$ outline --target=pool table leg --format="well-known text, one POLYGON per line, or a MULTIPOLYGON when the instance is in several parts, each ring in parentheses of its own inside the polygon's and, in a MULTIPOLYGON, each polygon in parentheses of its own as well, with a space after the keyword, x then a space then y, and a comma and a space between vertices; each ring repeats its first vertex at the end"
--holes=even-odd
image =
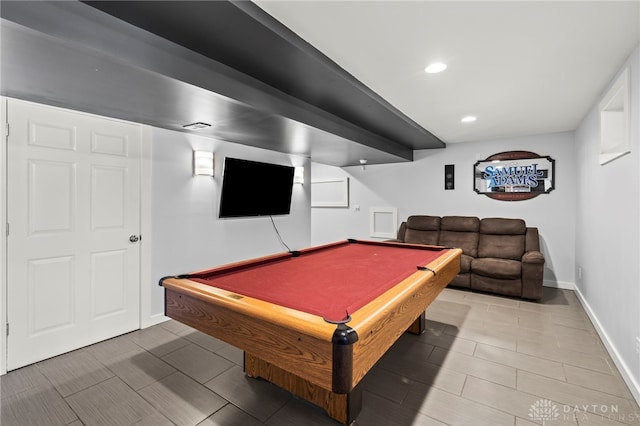
POLYGON ((418 317, 409 327, 407 330, 410 333, 419 335, 424 333, 426 330, 426 316, 424 310, 418 317))
POLYGON ((362 406, 362 391, 358 385, 351 392, 344 394, 335 393, 313 384, 303 378, 283 370, 276 366, 255 356, 244 352, 244 370, 246 375, 250 377, 262 378, 324 409, 330 417, 343 424, 350 425, 360 413, 362 406))

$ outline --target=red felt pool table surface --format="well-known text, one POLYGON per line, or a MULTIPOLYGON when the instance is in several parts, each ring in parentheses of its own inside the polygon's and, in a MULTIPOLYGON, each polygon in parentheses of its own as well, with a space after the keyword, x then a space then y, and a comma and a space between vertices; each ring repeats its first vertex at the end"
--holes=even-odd
POLYGON ((426 266, 443 252, 442 247, 416 246, 360 242, 355 245, 345 241, 303 250, 296 256, 286 253, 260 263, 251 263, 243 266, 221 267, 190 275, 191 280, 243 295, 323 317, 331 322, 345 320, 349 315, 415 272, 418 267, 426 266))
POLYGON ((460 270, 461 250, 399 243, 350 240, 302 250, 297 253, 285 253, 253 259, 184 275, 162 278, 159 283, 165 288, 165 312, 167 316, 244 350, 244 370, 247 376, 265 379, 325 409, 329 416, 348 425, 359 413, 362 401, 362 387, 358 385, 365 375, 404 331, 420 334, 425 329, 425 310, 460 270))

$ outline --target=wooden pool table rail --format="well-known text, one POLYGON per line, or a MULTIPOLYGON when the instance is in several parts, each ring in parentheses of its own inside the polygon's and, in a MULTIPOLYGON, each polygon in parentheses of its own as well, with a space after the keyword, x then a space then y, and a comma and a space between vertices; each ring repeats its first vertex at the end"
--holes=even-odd
POLYGON ((433 271, 418 271, 352 314, 348 326, 357 332, 358 339, 352 346, 351 377, 344 378, 347 384, 341 389, 334 389, 333 336, 337 326, 325 321, 320 317, 234 293, 186 279, 165 278, 162 283, 165 288, 165 315, 237 347, 245 351, 245 372, 251 376, 264 378, 324 408, 330 416, 344 423, 349 423, 359 410, 359 393, 350 394, 363 377, 405 330, 409 328, 441 291, 459 273, 460 249, 450 249, 428 265, 433 271))

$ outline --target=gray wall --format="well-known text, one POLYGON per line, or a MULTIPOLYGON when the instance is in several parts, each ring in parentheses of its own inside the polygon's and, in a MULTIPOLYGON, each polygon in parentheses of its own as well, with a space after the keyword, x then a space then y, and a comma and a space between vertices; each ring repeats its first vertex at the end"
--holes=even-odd
MULTIPOLYGON (((309 160, 304 158, 183 133, 152 128, 152 278, 155 282, 163 276, 183 273, 268 254, 286 251, 280 244, 269 217, 226 219, 218 219, 218 207, 222 178, 222 167, 225 156, 272 163, 305 167, 306 181, 309 182, 309 160), (192 153, 193 149, 214 151, 215 155, 216 177, 192 176, 192 153)), ((310 246, 310 184, 302 185, 294 184, 291 215, 274 216, 274 221, 287 245, 292 249, 310 246)), ((161 286, 152 286, 152 314, 163 314, 163 294, 161 286)))
POLYGON ((365 170, 355 166, 343 169, 312 163, 312 180, 348 175, 350 186, 350 208, 312 208, 312 221, 311 240, 313 244, 350 237, 355 238, 369 238, 369 207, 398 207, 398 222, 404 221, 409 216, 415 214, 439 215, 463 215, 483 217, 508 217, 524 219, 528 225, 538 227, 540 232, 542 249, 546 257, 545 284, 551 286, 572 287, 574 279, 575 166, 573 132, 562 133, 471 143, 449 144, 447 149, 416 151, 414 163, 366 166, 365 170), (473 166, 476 161, 484 159, 493 154, 511 150, 524 150, 551 156, 556 162, 555 190, 529 200, 513 202, 497 201, 473 192, 473 166), (444 164, 455 164, 455 190, 444 190, 444 164))
POLYGON ((640 334, 640 106, 640 47, 637 47, 625 66, 629 67, 631 75, 631 153, 603 166, 598 163, 599 135, 599 117, 597 105, 592 108, 576 131, 577 189, 576 256, 576 268, 582 268, 582 277, 576 280, 576 288, 606 336, 605 341, 611 350, 617 352, 619 359, 625 365, 619 365, 619 369, 626 369, 635 379, 636 398, 640 398, 640 354, 636 353, 635 340, 640 334))

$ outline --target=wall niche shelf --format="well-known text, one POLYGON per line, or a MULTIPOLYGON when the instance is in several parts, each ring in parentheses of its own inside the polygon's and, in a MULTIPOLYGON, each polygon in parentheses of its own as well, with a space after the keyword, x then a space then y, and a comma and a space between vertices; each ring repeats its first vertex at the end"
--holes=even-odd
POLYGON ((619 76, 607 92, 599 103, 600 125, 600 142, 599 161, 602 166, 630 152, 630 74, 627 67, 619 76))

